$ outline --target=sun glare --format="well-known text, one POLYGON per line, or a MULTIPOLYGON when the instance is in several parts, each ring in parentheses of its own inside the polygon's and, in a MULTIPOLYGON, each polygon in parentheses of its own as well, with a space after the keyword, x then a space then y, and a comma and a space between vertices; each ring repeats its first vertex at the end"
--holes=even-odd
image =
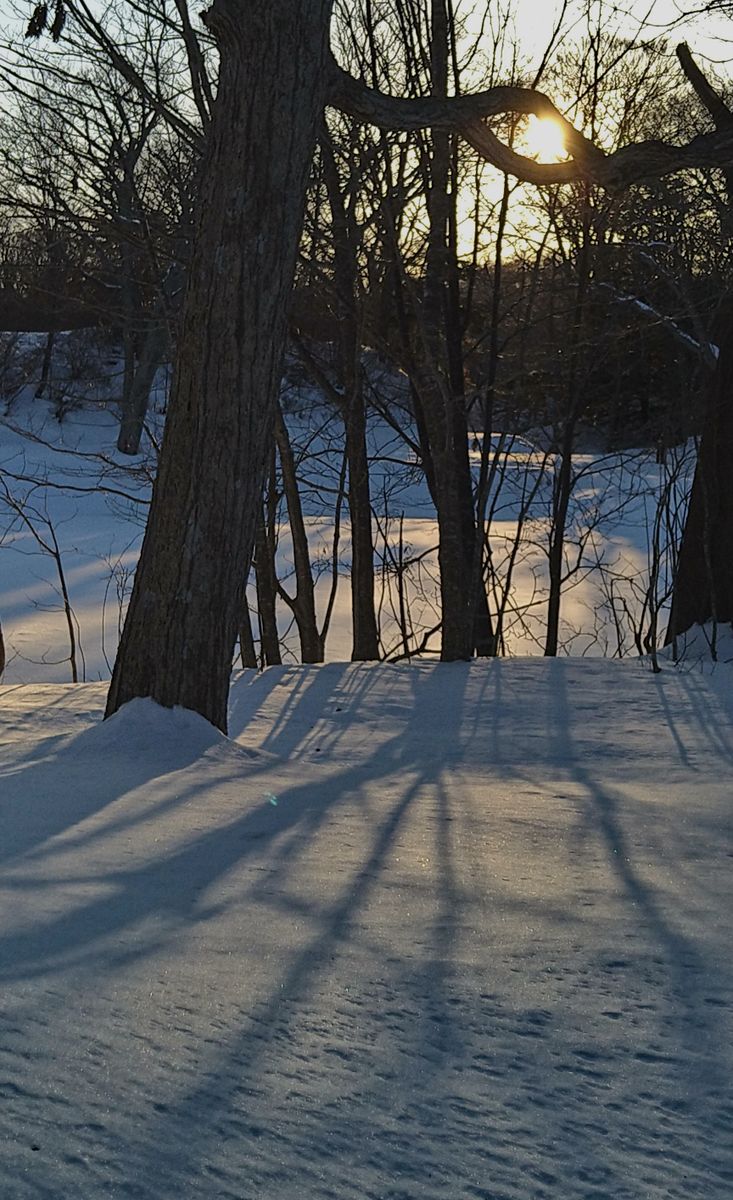
POLYGON ((554 162, 566 157, 562 127, 553 118, 538 118, 531 114, 529 118, 524 140, 526 144, 528 153, 541 161, 554 162))

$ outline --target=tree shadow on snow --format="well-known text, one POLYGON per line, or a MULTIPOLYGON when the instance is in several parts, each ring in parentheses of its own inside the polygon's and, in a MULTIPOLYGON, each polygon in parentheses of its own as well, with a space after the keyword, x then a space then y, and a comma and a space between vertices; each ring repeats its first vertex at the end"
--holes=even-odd
MULTIPOLYGON (((548 739, 555 749, 550 769, 577 786, 587 845, 600 846, 628 907, 628 926, 639 935, 627 957, 629 976, 641 957, 649 962, 660 1036, 674 1035, 688 1055, 637 1061, 635 1069, 661 1072, 667 1093, 718 1083, 719 1028, 700 991, 710 970, 702 952, 675 926, 641 866, 622 796, 598 781, 580 743, 589 733, 569 694, 565 664, 549 666, 545 694, 532 692, 524 746, 511 723, 513 677, 493 665, 396 669, 393 699, 383 673, 334 667, 305 671, 287 693, 258 760, 233 746, 179 747, 156 777, 144 761, 130 763, 114 777, 88 782, 94 737, 82 738, 23 772, 21 792, 32 804, 8 855, 29 854, 28 888, 37 887, 39 862, 52 885, 59 844, 99 857, 98 893, 14 937, 0 936, 0 978, 7 985, 41 979, 105 986, 132 969, 134 978, 181 937, 181 956, 233 911, 252 912, 252 926, 240 922, 244 944, 233 947, 227 997, 232 1020, 215 1044, 193 1032, 198 1063, 195 1082, 180 1082, 174 1061, 167 1065, 168 1092, 138 1116, 145 1131, 125 1151, 144 1198, 282 1196, 407 1198, 458 1195, 484 1200, 507 1196, 622 1196, 639 1194, 607 1136, 617 1096, 608 1092, 614 1071, 627 1072, 556 1021, 564 1015, 533 998, 559 984, 494 940, 513 902, 529 927, 549 908, 500 897, 499 913, 477 908, 459 868, 470 848, 471 824, 450 775, 461 769, 462 747, 480 737, 474 758, 487 768, 501 764, 503 781, 536 781, 533 764, 545 762, 548 739), (187 834, 128 864, 103 860, 105 839, 143 832, 176 816, 187 834), (509 1004, 493 976, 499 958, 516 978, 532 984, 523 1003, 521 981, 509 1004), (461 960, 466 931, 482 940, 483 964, 461 960), (240 800, 223 819, 206 806, 231 788, 240 800), (79 790, 63 813, 47 801, 70 788, 79 790), (392 734, 369 747, 370 720, 392 734), (137 804, 116 814, 115 802, 135 790, 137 804)), ((281 675, 266 675, 245 694, 233 692, 232 734, 275 696, 281 675)), ((624 975, 623 956, 616 951, 599 970, 624 975)), ((658 1094, 636 1099, 653 1121, 658 1094)))

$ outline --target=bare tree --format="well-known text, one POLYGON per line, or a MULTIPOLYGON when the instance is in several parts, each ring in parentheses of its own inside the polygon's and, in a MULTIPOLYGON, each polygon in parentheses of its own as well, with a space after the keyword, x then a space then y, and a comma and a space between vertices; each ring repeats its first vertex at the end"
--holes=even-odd
POLYGON ((366 87, 337 66, 328 49, 332 0, 272 0, 268 5, 216 0, 206 15, 207 27, 217 41, 220 59, 218 90, 205 146, 194 251, 185 301, 178 357, 159 470, 139 566, 108 699, 107 716, 135 696, 151 696, 162 704, 188 706, 225 730, 230 669, 244 602, 244 587, 253 546, 267 450, 270 444, 287 326, 287 314, 310 166, 325 104, 330 103, 358 119, 386 128, 458 129, 475 148, 502 169, 531 182, 563 182, 586 177, 614 189, 693 165, 728 162, 733 152, 733 134, 720 130, 698 136, 681 148, 658 141, 629 145, 609 156, 565 122, 547 97, 531 89, 499 87, 469 96, 401 100, 366 87), (486 118, 504 113, 553 115, 564 124, 571 160, 558 164, 537 164, 505 145, 486 123, 486 118))

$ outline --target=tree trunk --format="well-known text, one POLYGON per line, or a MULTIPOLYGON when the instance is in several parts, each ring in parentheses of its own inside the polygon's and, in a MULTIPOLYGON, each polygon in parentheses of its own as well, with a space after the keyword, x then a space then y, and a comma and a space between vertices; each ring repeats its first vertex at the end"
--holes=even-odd
MULTIPOLYGON (((120 178, 115 188, 120 229, 119 244, 121 271, 119 289, 123 353, 122 411, 123 419, 129 408, 136 370, 137 320, 140 308, 140 297, 135 268, 135 256, 129 234, 131 224, 139 214, 135 210, 135 171, 143 145, 133 140, 124 151, 120 145, 117 167, 120 171, 120 178)), ((118 440, 118 448, 123 452, 136 453, 137 451, 125 451, 118 440)))
POLYGON ((164 321, 157 320, 153 326, 147 331, 140 359, 131 379, 125 383, 126 395, 123 396, 122 415, 117 444, 117 450, 124 454, 138 455, 152 387, 157 371, 163 362, 169 342, 167 326, 164 321))
POLYGON ((240 647, 240 655, 243 669, 257 669, 258 665, 253 632, 250 608, 246 599, 239 633, 240 647))
POLYGON ((301 649, 301 662, 306 663, 323 663, 324 653, 323 640, 318 632, 315 598, 315 589, 307 534, 298 485, 296 463, 284 417, 278 403, 275 416, 275 436, 281 467, 283 493, 287 504, 295 571, 296 585, 295 597, 290 596, 281 585, 278 589, 279 594, 292 611, 297 625, 301 649))
MULTIPOLYGON (((423 445, 423 459, 431 463, 434 484, 432 494, 436 509, 439 537, 439 565, 442 624, 441 657, 444 662, 470 658, 475 647, 483 654, 492 653, 493 639, 487 599, 482 585, 473 593, 473 562, 476 530, 472 480, 469 460, 463 374, 461 317, 455 230, 456 176, 451 135, 442 129, 431 131, 431 155, 427 170, 429 228, 421 316, 422 351, 419 355, 416 389, 419 399, 418 427, 423 445)), ((431 0, 431 78, 433 95, 447 96, 449 54, 453 15, 445 0, 431 0)))
POLYGON ((729 299, 724 304, 716 340, 720 348, 718 363, 711 385, 689 505, 679 553, 670 617, 665 640, 667 644, 693 626, 713 619, 720 622, 733 622, 733 489, 731 485, 731 464, 733 460, 733 300, 729 299))
MULTIPOLYGON (((733 622, 733 492, 730 479, 733 449, 733 299, 728 295, 721 306, 713 336, 719 348, 719 357, 708 395, 705 417, 687 516, 682 537, 674 582, 670 617, 665 639, 667 645, 693 626, 710 620, 733 622)), ((718 130, 733 129, 733 112, 713 87, 694 61, 686 44, 676 49, 683 69, 701 101, 712 117, 718 130)), ((729 240, 733 233, 733 169, 723 167, 728 203, 720 214, 722 239, 729 240)))
POLYGON ((258 521, 255 536, 255 572, 262 665, 267 666, 281 665, 282 661, 280 649, 276 607, 277 591, 277 579, 272 538, 269 534, 266 520, 263 513, 258 521))
POLYGON ((348 386, 347 403, 344 411, 346 446, 348 469, 348 498, 351 532, 352 564, 351 570, 353 639, 351 661, 368 661, 379 659, 379 641, 374 599, 374 555, 368 459, 366 436, 366 417, 362 381, 357 368, 348 386))
POLYGON ((334 269, 337 293, 339 344, 343 385, 342 408, 348 469, 348 499, 351 529, 352 563, 351 569, 352 661, 371 661, 379 658, 379 639, 374 599, 374 552, 364 393, 360 359, 361 349, 357 294, 359 273, 357 224, 353 210, 345 200, 332 147, 324 138, 320 143, 331 218, 334 249, 334 269))
POLYGON ((206 18, 220 51, 219 87, 203 163, 196 241, 186 295, 177 362, 160 463, 138 569, 109 694, 106 716, 135 696, 149 696, 164 705, 191 708, 226 732, 230 672, 243 606, 281 370, 287 318, 309 171, 325 98, 331 0, 275 0, 257 5, 237 0, 215 0, 206 18))
POLYGON ((571 415, 566 424, 559 453, 560 465, 553 489, 552 520, 548 553, 548 565, 549 587, 546 634, 544 655, 554 657, 558 653, 565 539, 570 502, 574 486, 573 471, 573 453, 575 434, 575 422, 571 415))
POLYGON ((55 331, 50 331, 47 335, 42 364, 41 373, 34 397, 37 400, 42 398, 47 386, 50 374, 54 346, 56 335, 55 331))
POLYGON ((130 455, 138 454, 152 388, 156 375, 171 347, 170 311, 185 276, 185 269, 181 263, 172 263, 162 283, 145 335, 136 370, 133 363, 132 376, 127 379, 127 360, 125 367, 125 384, 123 392, 121 425, 116 448, 122 453, 130 455))

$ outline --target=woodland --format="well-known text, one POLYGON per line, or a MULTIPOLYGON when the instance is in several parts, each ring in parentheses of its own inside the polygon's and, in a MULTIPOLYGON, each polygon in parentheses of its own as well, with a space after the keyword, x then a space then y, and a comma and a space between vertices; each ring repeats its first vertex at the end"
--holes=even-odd
POLYGON ((0 59, 0 1074, 0 1197, 24 1200, 730 1200, 733 1180, 733 966, 730 911, 733 742, 733 42, 733 5, 686 0, 620 5, 601 0, 217 0, 202 14, 184 0, 33 0, 7 17, 0 59))
MULTIPOLYGON (((542 629, 533 635, 538 653, 563 653, 562 604, 595 531, 592 505, 576 520, 574 503, 587 481, 584 451, 613 456, 633 449, 652 454, 660 469, 649 525, 648 569, 624 587, 598 555, 617 652, 652 653, 695 625, 733 620, 731 361, 731 210, 733 119, 723 50, 714 64, 681 40, 674 22, 662 29, 606 3, 559 4, 543 47, 528 51, 511 5, 428 0, 216 2, 200 16, 176 4, 127 3, 100 13, 82 1, 37 7, 5 46, 0 72, 5 94, 0 191, 0 301, 7 413, 31 373, 38 403, 53 401, 52 366, 61 331, 75 328, 119 351, 120 367, 108 399, 120 417, 117 453, 155 478, 146 529, 111 683, 107 714, 137 695, 193 709, 224 730, 231 663, 272 664, 281 660, 276 608, 291 612, 302 662, 323 661, 328 620, 315 604, 317 573, 307 537, 309 455, 291 441, 288 394, 315 391, 340 426, 341 466, 331 487, 334 525, 349 524, 352 661, 386 657, 379 626, 378 505, 366 430, 374 414, 400 441, 395 465, 420 475, 434 511, 436 536, 434 621, 411 622, 402 581, 419 558, 399 540, 388 545, 400 641, 392 656, 439 655, 443 662, 506 654, 514 572, 521 558, 521 538, 499 547, 492 531, 502 484, 520 443, 533 449, 516 520, 543 544, 542 629), (278 577, 276 517, 284 509, 292 538, 293 576, 288 586, 278 577), (173 364, 162 441, 149 409, 161 367, 173 364), (32 329, 46 338, 29 371, 18 364, 18 336, 32 329), (250 570, 257 601, 246 598, 250 570)), ((700 10, 690 30, 727 27, 726 4, 700 10)), ((14 516, 22 505, 7 469, 2 482, 14 516)))

